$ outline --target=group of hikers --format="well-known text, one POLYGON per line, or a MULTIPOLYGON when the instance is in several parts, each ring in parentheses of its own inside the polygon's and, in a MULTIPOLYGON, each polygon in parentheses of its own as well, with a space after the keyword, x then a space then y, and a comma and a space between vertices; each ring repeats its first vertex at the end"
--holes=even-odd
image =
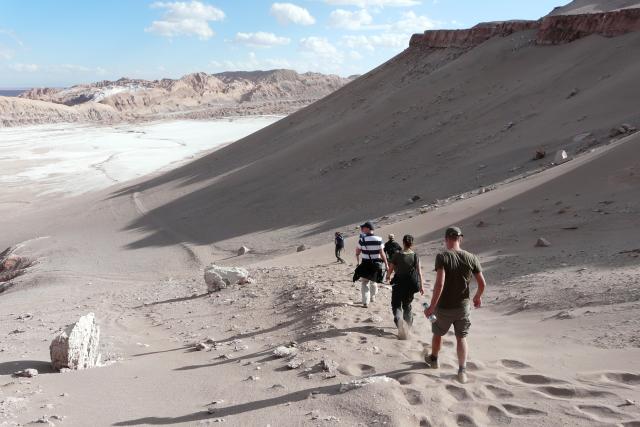
MULTIPOLYGON (((430 303, 424 305, 424 315, 431 321, 433 334, 431 352, 425 355, 426 366, 432 369, 439 368, 438 356, 442 345, 442 338, 453 326, 457 342, 457 353, 459 365, 457 378, 459 382, 464 383, 468 381, 466 370, 467 350, 467 337, 470 327, 470 309, 471 301, 476 308, 480 308, 482 304, 482 296, 486 285, 481 266, 477 256, 461 248, 463 237, 462 230, 458 227, 448 227, 444 237, 445 249, 436 255, 435 264, 436 279, 430 303), (470 283, 474 277, 477 283, 477 291, 470 302, 470 283)), ((380 236, 374 235, 374 225, 369 220, 360 226, 360 235, 356 249, 357 266, 353 278, 354 283, 359 280, 361 284, 362 304, 365 308, 376 301, 379 283, 387 282, 392 285, 391 306, 395 324, 399 327, 411 328, 413 320, 412 302, 416 293, 423 295, 425 282, 419 257, 414 250, 414 237, 408 234, 403 237, 401 246, 395 239, 395 235, 389 234, 386 244, 380 236)), ((344 249, 344 236, 340 233, 335 234, 335 254, 338 262, 345 263, 341 256, 344 249)))

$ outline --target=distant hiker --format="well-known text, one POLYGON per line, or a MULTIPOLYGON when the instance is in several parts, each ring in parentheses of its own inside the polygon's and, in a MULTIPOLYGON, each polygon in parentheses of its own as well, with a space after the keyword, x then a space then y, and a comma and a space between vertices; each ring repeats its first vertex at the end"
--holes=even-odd
POLYGON ((337 259, 337 262, 341 263, 345 263, 344 259, 341 258, 342 251, 344 250, 344 239, 343 235, 339 232, 335 232, 335 255, 337 259))
POLYGON ((385 256, 386 254, 388 260, 391 261, 391 260, 395 254, 396 253, 400 252, 404 249, 395 241, 395 235, 393 234, 389 234, 388 236, 388 240, 385 244, 384 246, 385 256))
MULTIPOLYGON (((399 338, 407 338, 400 336, 401 332, 404 333, 400 323, 403 320, 410 329, 413 323, 413 316, 411 304, 415 293, 419 292, 424 295, 423 284, 423 277, 419 258, 416 253, 412 250, 414 237, 410 235, 405 235, 402 240, 403 244, 403 248, 399 251, 394 253, 389 262, 390 266, 387 278, 392 285, 391 306, 395 324, 399 327, 399 338)), ((387 252, 387 244, 385 244, 385 252, 387 252)), ((394 236, 390 234, 390 240, 394 236)))
POLYGON ((474 307, 480 308, 482 304, 481 298, 486 286, 480 262, 476 256, 460 248, 463 237, 461 229, 456 227, 449 227, 445 233, 445 240, 446 250, 438 254, 435 262, 436 280, 430 307, 423 312, 427 318, 435 313, 436 319, 432 324, 433 337, 432 342, 432 351, 430 355, 425 356, 425 361, 429 367, 435 369, 439 368, 438 357, 441 347, 442 338, 453 325, 457 341, 457 352, 459 365, 458 376, 459 382, 466 383, 468 379, 466 372, 467 346, 466 338, 471 324, 469 317, 470 313, 469 291, 472 275, 476 279, 478 288, 473 298, 474 307))
POLYGON ((353 282, 360 279, 361 283, 362 301, 363 306, 367 308, 370 302, 374 302, 377 291, 377 283, 382 283, 383 277, 383 265, 388 271, 388 262, 384 250, 384 244, 382 238, 373 234, 374 227, 372 223, 368 221, 360 226, 362 233, 356 249, 356 257, 358 265, 354 274, 353 282), (359 261, 362 256, 362 262, 359 261))
MULTIPOLYGON (((402 251, 402 247, 396 242, 394 234, 388 234, 388 240, 384 246, 384 250, 388 261, 390 262, 395 254, 402 251)), ((386 275, 388 281, 391 273, 387 270, 386 275)))

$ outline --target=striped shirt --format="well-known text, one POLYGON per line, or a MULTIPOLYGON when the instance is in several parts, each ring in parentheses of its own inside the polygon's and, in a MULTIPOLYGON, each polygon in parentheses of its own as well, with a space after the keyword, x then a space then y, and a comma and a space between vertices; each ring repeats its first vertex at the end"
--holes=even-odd
POLYGON ((362 235, 359 240, 357 248, 361 250, 362 258, 364 260, 368 259, 371 260, 381 260, 380 254, 380 250, 384 248, 384 243, 381 237, 371 234, 367 235, 362 235))

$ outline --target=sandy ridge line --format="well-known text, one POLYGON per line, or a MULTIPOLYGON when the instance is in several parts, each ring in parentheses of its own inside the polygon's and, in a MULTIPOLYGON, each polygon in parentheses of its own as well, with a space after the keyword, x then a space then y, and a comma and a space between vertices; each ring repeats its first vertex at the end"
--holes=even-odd
MULTIPOLYGON (((174 230, 164 226, 164 224, 158 224, 163 230, 165 232, 180 241, 179 246, 183 248, 193 263, 199 266, 203 266, 205 264, 190 244, 186 243, 189 239, 174 230)), ((156 218, 149 214, 149 210, 145 206, 140 197, 140 193, 135 191, 132 195, 132 199, 137 212, 141 215, 146 215, 151 217, 156 222, 156 218)))
MULTIPOLYGON (((635 133, 607 145, 598 147, 565 163, 537 171, 523 176, 513 177, 508 180, 494 184, 496 188, 491 191, 447 204, 429 212, 400 220, 391 224, 385 224, 376 229, 377 235, 385 235, 391 233, 398 235, 411 231, 418 242, 425 236, 447 227, 452 224, 461 222, 506 202, 511 199, 547 183, 555 180, 566 174, 587 164, 626 144, 632 144, 637 141, 640 134, 635 133)), ((291 265, 313 265, 322 260, 333 259, 333 243, 327 243, 299 253, 293 253, 267 260, 259 261, 250 266, 254 267, 275 267, 291 265)), ((348 245, 347 250, 355 245, 358 236, 351 236, 344 240, 348 245)))

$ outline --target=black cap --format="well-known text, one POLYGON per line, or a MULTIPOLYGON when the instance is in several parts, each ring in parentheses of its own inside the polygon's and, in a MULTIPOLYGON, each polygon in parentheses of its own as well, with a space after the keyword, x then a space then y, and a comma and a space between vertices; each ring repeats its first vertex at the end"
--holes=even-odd
POLYGON ((360 228, 364 228, 365 227, 371 229, 369 230, 374 230, 374 227, 371 221, 367 221, 361 225, 360 224, 360 228))
POLYGON ((462 231, 459 227, 448 227, 445 233, 445 237, 450 238, 462 237, 463 236, 462 231))

